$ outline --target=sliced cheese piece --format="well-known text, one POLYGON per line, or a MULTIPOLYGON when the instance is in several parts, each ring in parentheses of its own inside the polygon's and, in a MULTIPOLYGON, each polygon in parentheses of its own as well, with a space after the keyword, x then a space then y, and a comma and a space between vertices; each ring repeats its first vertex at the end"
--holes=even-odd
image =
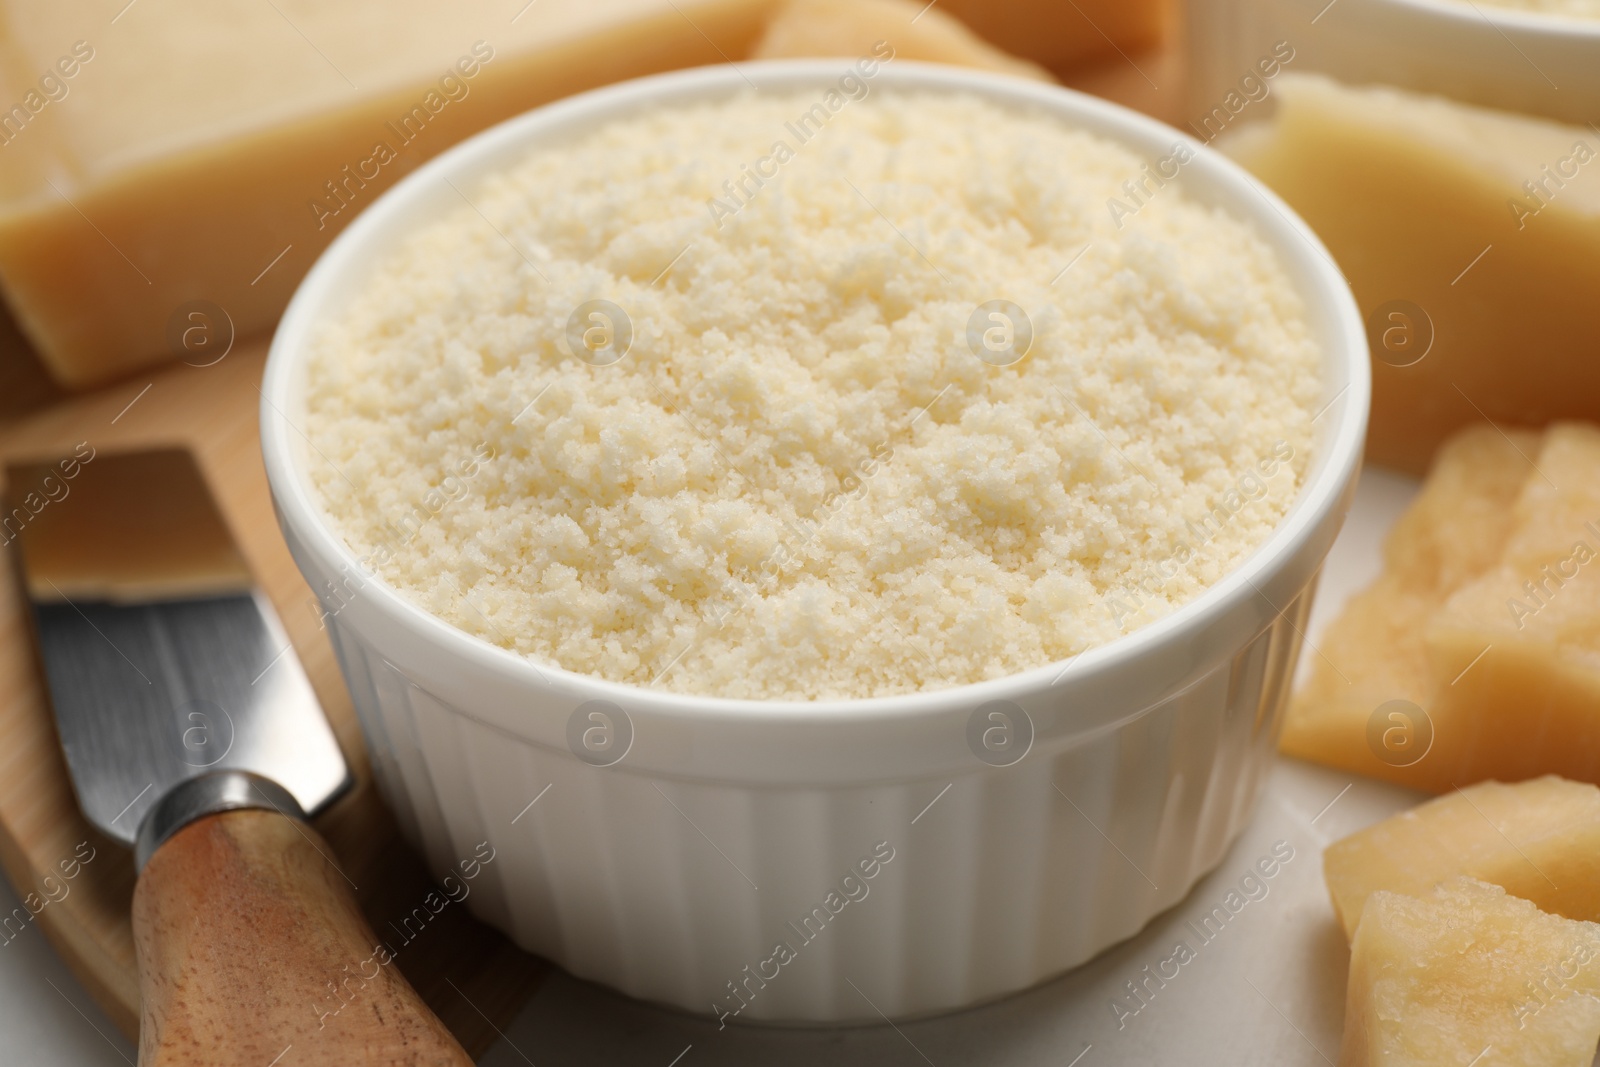
POLYGON ((1284 72, 1275 83, 1276 112, 1266 125, 1244 125, 1216 142, 1278 193, 1317 231, 1344 272, 1375 336, 1373 404, 1367 456, 1381 464, 1421 473, 1438 444, 1454 429, 1488 419, 1536 426, 1560 418, 1600 419, 1600 359, 1596 359, 1594 295, 1600 291, 1600 130, 1481 109, 1386 88, 1350 88, 1319 76, 1284 72), (1395 301, 1421 308, 1425 319, 1400 306, 1395 301))
POLYGON ((1324 874, 1336 912, 1349 938, 1353 938, 1368 897, 1379 890, 1421 896, 1453 876, 1464 874, 1498 886, 1548 912, 1583 921, 1600 921, 1600 788, 1547 775, 1512 785, 1486 781, 1429 801, 1333 843, 1323 854, 1324 874))
POLYGON ((1600 426, 1584 423, 1567 423, 1550 426, 1537 453, 1537 462, 1530 462, 1531 472, 1515 505, 1514 532, 1507 543, 1502 562, 1515 567, 1537 569, 1564 563, 1573 555, 1574 544, 1582 538, 1600 538, 1600 432, 1600 426))
POLYGON ((1600 925, 1555 917, 1493 885, 1458 877, 1422 897, 1377 891, 1366 902, 1352 948, 1340 1066, 1351 1067, 1590 1067, 1600 1033, 1600 925))
POLYGON ((1432 736, 1415 742, 1433 746, 1421 760, 1397 746, 1410 741, 1403 718, 1393 722, 1402 732, 1384 734, 1398 743, 1381 752, 1374 749, 1368 728, 1373 715, 1390 701, 1404 700, 1426 709, 1439 688, 1429 660, 1427 625, 1456 590, 1494 566, 1512 533, 1514 507, 1532 471, 1529 458, 1539 452, 1540 435, 1479 425, 1461 431, 1441 449, 1422 492, 1395 526, 1385 546, 1385 571, 1373 586, 1357 594, 1319 640, 1307 682, 1293 697, 1281 739, 1281 749, 1287 754, 1434 791, 1452 789, 1455 757, 1445 755, 1456 737, 1432 736))
POLYGON ((776 12, 751 56, 758 59, 827 56, 852 57, 873 55, 878 41, 890 43, 896 59, 947 63, 993 70, 1035 80, 1052 80, 1050 74, 1035 64, 1014 58, 978 37, 960 21, 938 9, 908 0, 791 0, 776 12))
POLYGON ((1516 778, 1548 772, 1600 782, 1600 525, 1600 429, 1586 424, 1555 424, 1547 432, 1513 511, 1513 529, 1499 564, 1452 594, 1427 625, 1426 642, 1433 677, 1454 680, 1440 687, 1430 709, 1438 731, 1481 740, 1462 744, 1456 772, 1462 782, 1489 776, 1516 778))
MULTIPOLYGON (((1489 778, 1518 780, 1550 772, 1581 781, 1600 781, 1600 689, 1594 667, 1571 662, 1552 644, 1530 640, 1488 643, 1482 627, 1453 632, 1441 627, 1428 635, 1433 651, 1446 666, 1432 701, 1425 705, 1434 727, 1436 751, 1416 766, 1415 786, 1437 792, 1489 778), (1450 684, 1451 670, 1458 663, 1456 684, 1450 684)), ((1504 612, 1503 599, 1483 606, 1491 611, 1504 612)))
POLYGON ((199 365, 213 357, 217 346, 186 347, 229 327, 216 311, 190 321, 193 301, 215 304, 240 335, 270 327, 304 271, 337 231, 397 178, 465 136, 542 102, 622 78, 744 56, 761 30, 773 0, 539 0, 521 7, 498 0, 393 0, 379 15, 359 0, 102 0, 78 5, 0 1, 0 110, 0 180, 0 285, 17 320, 58 380, 72 386, 90 386, 175 354, 199 365), (66 89, 56 101, 36 91, 47 74, 66 89))
POLYGON ((1485 779, 1518 780, 1549 773, 1600 783, 1600 502, 1600 429, 1588 424, 1555 423, 1535 446, 1529 435, 1482 427, 1465 431, 1443 448, 1435 474, 1389 544, 1385 572, 1330 628, 1307 686, 1293 699, 1281 744, 1285 752, 1439 793, 1485 779))
POLYGON ((1381 752, 1375 751, 1368 730, 1373 714, 1399 700, 1421 708, 1433 693, 1421 631, 1438 602, 1436 596, 1410 588, 1391 575, 1384 575, 1371 587, 1355 595, 1308 656, 1313 659, 1307 682, 1292 696, 1279 744, 1283 754, 1421 788, 1415 755, 1419 750, 1431 758, 1437 739, 1429 736, 1406 708, 1398 707, 1382 712, 1381 752))
POLYGON ((1533 459, 1544 445, 1543 433, 1502 429, 1480 422, 1458 432, 1438 451, 1424 487, 1390 533, 1384 548, 1384 565, 1410 588, 1445 595, 1486 572, 1501 559, 1518 523, 1516 508, 1534 472, 1533 459))

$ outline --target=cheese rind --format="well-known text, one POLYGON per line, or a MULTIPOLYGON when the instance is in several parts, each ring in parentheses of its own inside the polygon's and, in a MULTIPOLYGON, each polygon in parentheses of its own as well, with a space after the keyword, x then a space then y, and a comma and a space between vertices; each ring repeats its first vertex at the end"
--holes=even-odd
POLYGON ((1350 88, 1319 76, 1284 72, 1276 82, 1277 111, 1269 122, 1243 126, 1217 143, 1283 197, 1319 234, 1348 278, 1370 328, 1377 318, 1369 460, 1420 473, 1441 441, 1453 430, 1486 419, 1536 426, 1562 418, 1600 419, 1600 359, 1596 359, 1594 296, 1600 289, 1600 131, 1477 108, 1386 88, 1350 88), (1431 348, 1417 363, 1382 348, 1387 318, 1376 314, 1396 300, 1420 307, 1425 314, 1409 327, 1432 334, 1431 348))

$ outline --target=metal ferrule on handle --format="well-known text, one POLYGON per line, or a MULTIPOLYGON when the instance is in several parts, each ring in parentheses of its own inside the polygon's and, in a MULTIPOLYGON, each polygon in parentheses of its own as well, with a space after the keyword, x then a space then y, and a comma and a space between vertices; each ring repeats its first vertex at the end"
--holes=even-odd
POLYGON ((162 796, 141 822, 135 847, 136 870, 142 872, 151 857, 163 843, 188 824, 205 816, 232 810, 257 809, 275 810, 288 817, 304 821, 307 816, 293 796, 273 781, 247 771, 225 770, 187 779, 162 796))

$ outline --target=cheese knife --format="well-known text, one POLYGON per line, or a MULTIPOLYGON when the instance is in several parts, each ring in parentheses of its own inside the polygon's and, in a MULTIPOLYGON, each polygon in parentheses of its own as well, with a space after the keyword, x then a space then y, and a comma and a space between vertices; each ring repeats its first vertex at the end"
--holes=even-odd
POLYGON ((103 455, 85 443, 69 458, 8 466, 0 539, 11 544, 73 787, 84 814, 99 831, 133 848, 139 873, 131 909, 141 994, 140 1065, 468 1065, 472 1061, 380 950, 328 845, 306 821, 347 789, 352 778, 322 709, 272 607, 257 587, 191 454, 181 447, 103 455), (335 1018, 318 1008, 333 987, 345 1005, 335 1018))

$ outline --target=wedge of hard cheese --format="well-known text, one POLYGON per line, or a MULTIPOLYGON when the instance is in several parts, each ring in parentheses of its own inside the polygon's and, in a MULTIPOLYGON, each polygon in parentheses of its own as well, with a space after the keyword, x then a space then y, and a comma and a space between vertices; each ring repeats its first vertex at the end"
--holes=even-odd
POLYGON ((1417 897, 1380 890, 1367 899, 1352 948, 1340 1067, 1585 1067, 1593 1061, 1600 1024, 1600 925, 1553 916, 1495 886, 1461 876, 1417 897))
POLYGON ((1372 717, 1391 701, 1405 700, 1426 710, 1438 687, 1429 663, 1426 636, 1428 623, 1455 591, 1495 566, 1511 533, 1512 508, 1532 471, 1527 458, 1537 454, 1541 437, 1524 431, 1504 432, 1484 423, 1462 431, 1441 448, 1423 490, 1395 526, 1384 547, 1384 570, 1373 585, 1355 595, 1318 641, 1307 681, 1293 696, 1280 744, 1286 754, 1437 791, 1451 789, 1455 766, 1442 770, 1444 742, 1438 737, 1384 732, 1376 749, 1368 732, 1372 717), (1422 745, 1423 752, 1405 752, 1404 745, 1422 745))
POLYGON ((1583 921, 1600 921, 1600 788, 1551 775, 1513 784, 1484 782, 1438 797, 1333 843, 1323 854, 1324 874, 1334 906, 1348 938, 1353 939, 1368 897, 1381 890, 1420 896, 1456 875, 1466 875, 1497 886, 1552 913, 1583 921))
POLYGON ((1600 419, 1600 336, 1597 332, 1596 295, 1600 293, 1600 128, 1557 124, 1382 88, 1350 88, 1318 76, 1285 73, 1275 82, 1276 111, 1270 120, 1235 130, 1216 142, 1282 196, 1321 236, 1354 289, 1374 342, 1373 406, 1367 456, 1379 463, 1421 473, 1440 442, 1455 429, 1487 418, 1535 427, 1557 418, 1600 419))
POLYGON ((356 0, 102 0, 71 4, 0 0, 0 279, 9 307, 55 376, 69 386, 89 386, 174 355, 201 364, 214 357, 223 331, 243 334, 269 327, 316 255, 351 218, 399 177, 468 134, 553 98, 631 76, 744 56, 762 29, 771 0, 450 0, 394 0, 377 6, 356 0), (194 317, 195 300, 213 304, 194 317))
POLYGON ((1309 681, 1292 699, 1280 745, 1286 753, 1440 793, 1489 778, 1514 781, 1551 773, 1600 784, 1600 428, 1587 423, 1556 423, 1540 437, 1480 424, 1447 443, 1418 501, 1401 521, 1386 547, 1385 572, 1373 586, 1358 595, 1321 640, 1309 681))

